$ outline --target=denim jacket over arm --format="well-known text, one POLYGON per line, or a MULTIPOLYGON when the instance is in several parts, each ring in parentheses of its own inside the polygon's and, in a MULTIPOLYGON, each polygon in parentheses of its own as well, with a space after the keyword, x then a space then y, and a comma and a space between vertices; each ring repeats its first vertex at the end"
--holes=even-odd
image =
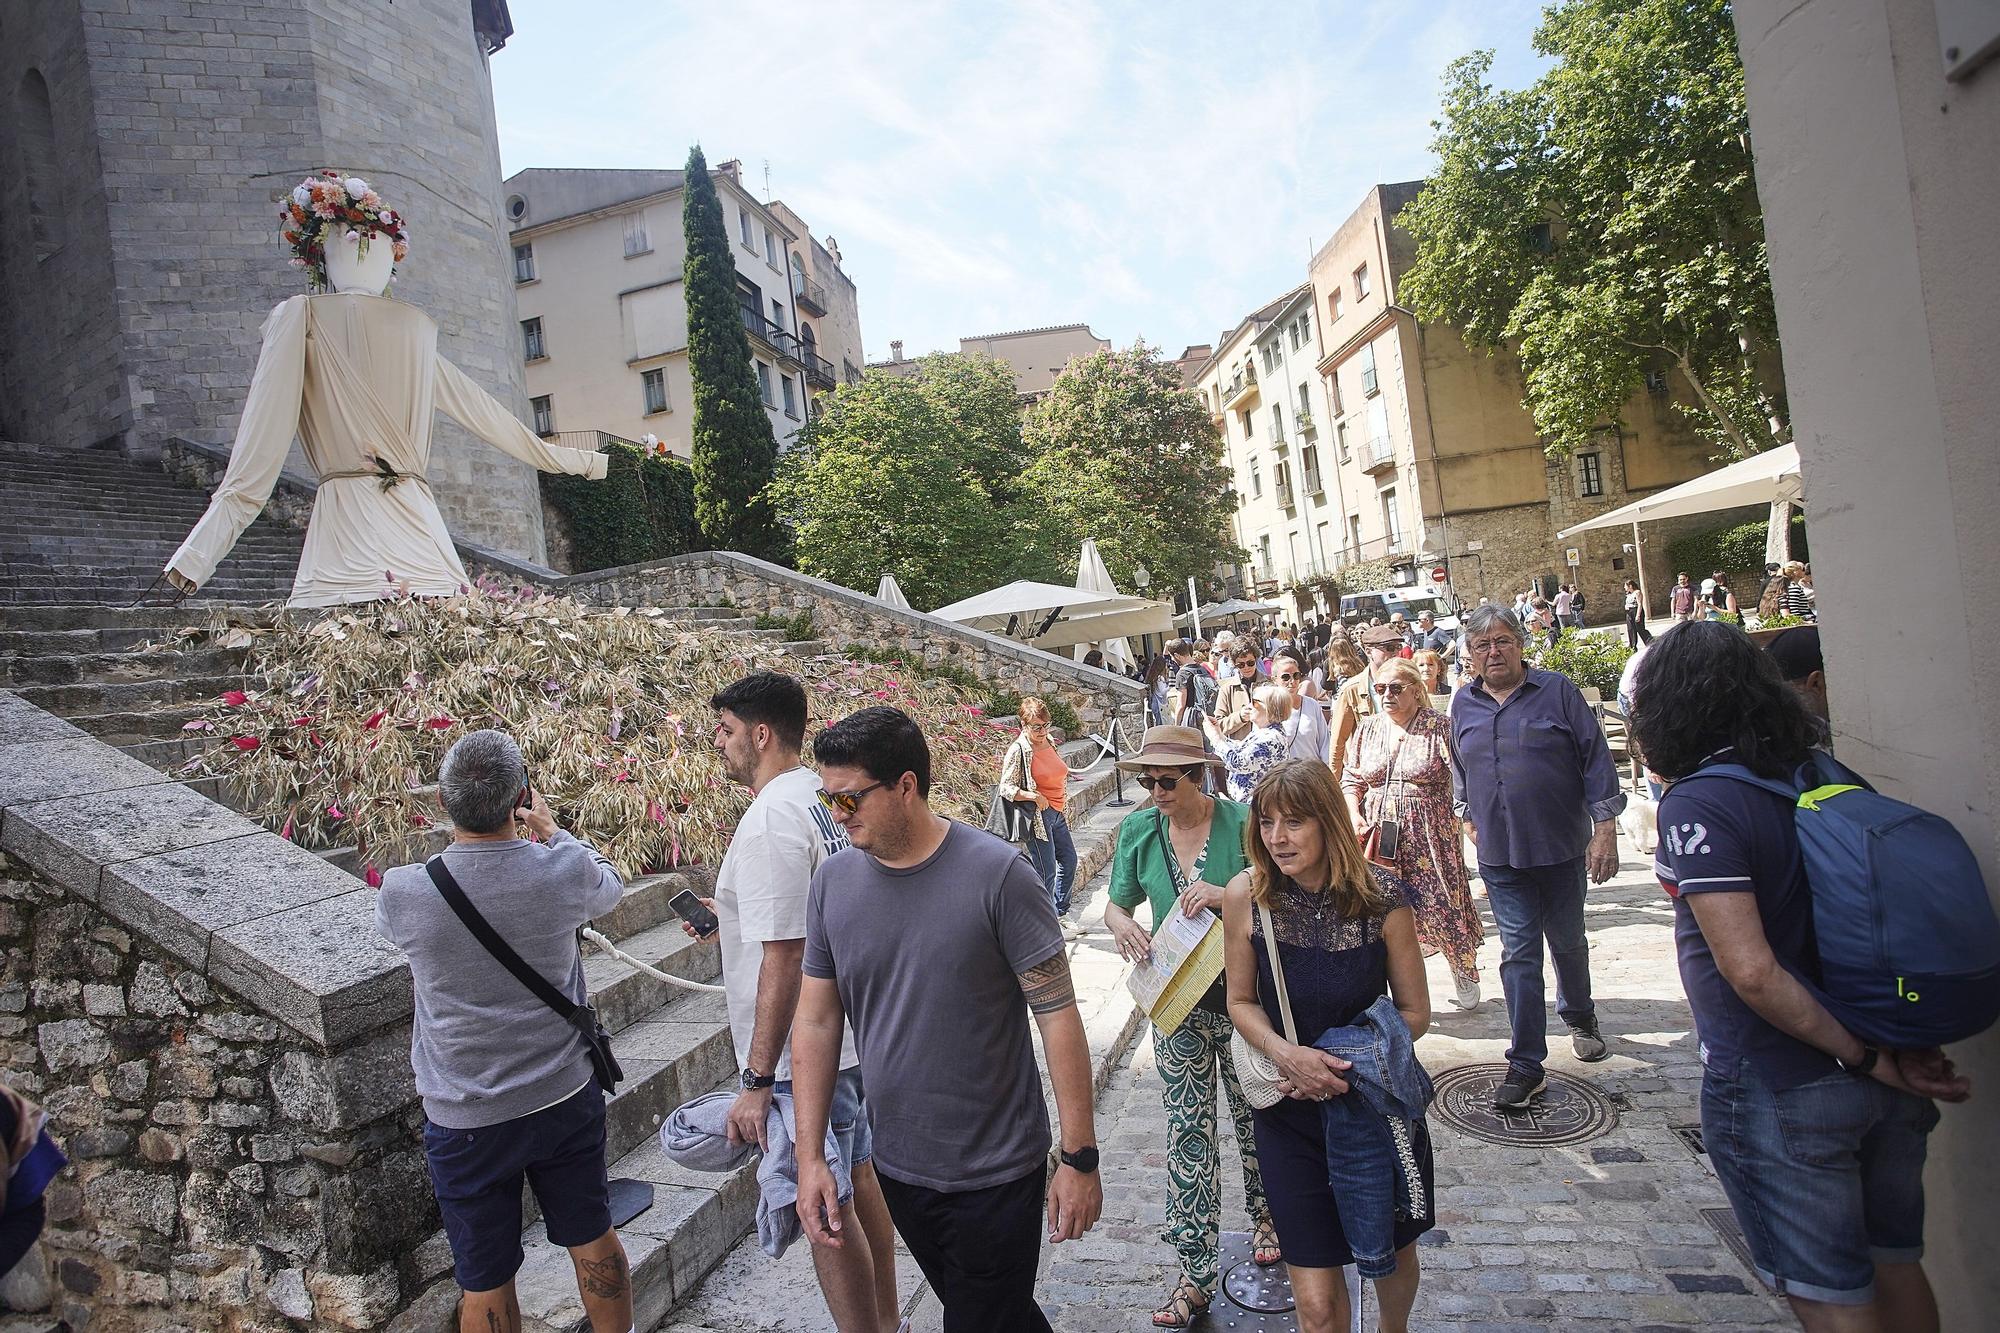
POLYGON ((1328 1171, 1341 1224, 1362 1277, 1378 1278, 1394 1272, 1394 1222, 1398 1217, 1421 1221, 1428 1216, 1430 1206, 1416 1153, 1417 1135, 1428 1132, 1421 1121, 1434 1095, 1433 1083, 1417 1059, 1408 1027, 1389 996, 1383 995, 1352 1025, 1327 1030, 1314 1041, 1314 1047, 1352 1063, 1342 1076, 1349 1084, 1350 1092, 1321 1104, 1328 1171))

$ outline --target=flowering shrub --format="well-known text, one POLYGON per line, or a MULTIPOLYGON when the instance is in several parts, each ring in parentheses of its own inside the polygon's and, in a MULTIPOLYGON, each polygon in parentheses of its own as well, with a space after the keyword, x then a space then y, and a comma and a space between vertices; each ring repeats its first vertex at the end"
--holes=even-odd
POLYGON ((711 694, 729 682, 760 667, 798 674, 806 684, 810 714, 806 752, 815 731, 862 707, 888 703, 914 716, 933 750, 933 808, 979 824, 1009 731, 990 723, 978 697, 956 685, 839 657, 792 658, 759 640, 708 633, 667 621, 657 609, 603 608, 484 581, 460 599, 386 601, 317 614, 284 615, 269 629, 220 624, 181 635, 249 645, 252 688, 222 694, 187 729, 217 742, 189 764, 186 773, 227 776, 247 812, 304 846, 357 845, 372 883, 382 868, 418 858, 444 822, 433 787, 444 753, 467 730, 504 728, 520 742, 535 788, 545 794, 563 826, 590 840, 627 875, 691 863, 717 864, 749 796, 726 778, 712 740, 711 694))
POLYGON ((307 270, 310 289, 317 292, 326 289, 325 241, 329 235, 341 232, 358 242, 360 254, 365 254, 372 237, 380 233, 391 241, 395 263, 401 264, 408 254, 408 226, 402 215, 386 207, 374 189, 364 180, 330 168, 302 180, 279 206, 280 233, 292 252, 291 265, 307 270))

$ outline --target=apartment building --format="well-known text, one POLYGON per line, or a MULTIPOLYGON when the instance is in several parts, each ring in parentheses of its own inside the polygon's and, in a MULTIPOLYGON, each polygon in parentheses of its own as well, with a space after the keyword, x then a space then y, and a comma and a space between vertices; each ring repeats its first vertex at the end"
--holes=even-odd
POLYGON ((859 382, 865 364, 856 285, 841 267, 842 259, 836 239, 829 234, 823 241, 813 237, 805 220, 781 200, 769 205, 771 213, 797 238, 790 253, 791 285, 808 390, 815 394, 830 392, 840 384, 859 382))
MULTIPOLYGON (((960 339, 959 350, 962 354, 979 355, 1007 362, 1014 374, 1016 389, 1024 404, 1030 404, 1045 396, 1057 377, 1072 359, 1111 350, 1110 340, 1097 337, 1085 323, 1033 328, 960 339)), ((891 341, 891 356, 887 360, 868 363, 866 368, 896 375, 914 374, 918 360, 904 357, 902 341, 891 341)))
MULTIPOLYGON (((687 355, 682 170, 526 169, 503 183, 532 428, 546 437, 600 431, 636 442, 651 434, 681 458, 691 455, 692 388, 687 355)), ((837 371, 819 345, 824 335, 853 357, 860 347, 858 303, 831 250, 813 240, 794 212, 760 202, 743 186, 737 162, 725 162, 711 170, 731 242, 740 308, 760 392, 781 449, 793 440, 807 419, 812 391, 832 388, 837 371)))
MULTIPOLYGON (((1421 322, 1397 303, 1396 284, 1414 261, 1414 241, 1396 225, 1396 214, 1420 191, 1422 181, 1377 185, 1314 257, 1308 282, 1321 345, 1317 361, 1330 437, 1322 452, 1336 544, 1319 549, 1332 569, 1379 560, 1392 584, 1426 583, 1441 569, 1460 598, 1505 600, 1534 579, 1579 582, 1597 619, 1621 604, 1623 579, 1637 574, 1628 532, 1592 532, 1558 543, 1558 530, 1711 469, 1710 448, 1687 426, 1664 375, 1652 377, 1589 447, 1551 461, 1525 408, 1520 367, 1513 354, 1472 348, 1449 326, 1421 322)), ((1664 551, 1676 528, 1657 523, 1646 533, 1646 578, 1657 593, 1669 580, 1664 551)), ((1288 586, 1285 571, 1301 568, 1274 526, 1275 559, 1258 565, 1258 588, 1267 594, 1288 586)))

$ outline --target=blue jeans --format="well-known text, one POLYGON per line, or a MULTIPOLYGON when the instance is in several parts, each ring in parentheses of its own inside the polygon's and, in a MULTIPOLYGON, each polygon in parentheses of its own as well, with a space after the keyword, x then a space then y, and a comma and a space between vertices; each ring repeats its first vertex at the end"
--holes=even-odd
POLYGON ((1547 1054, 1543 945, 1546 938, 1557 976, 1557 1012, 1572 1028, 1594 1017, 1589 970, 1589 950, 1583 918, 1587 881, 1583 857, 1551 865, 1520 868, 1480 863, 1479 868, 1504 946, 1500 972, 1513 1040, 1506 1056, 1512 1073, 1539 1080, 1547 1054))
MULTIPOLYGON (((872 1130, 866 1114, 864 1088, 859 1065, 838 1072, 829 1111, 829 1126, 842 1157, 850 1172, 861 1164, 872 1160, 872 1130)), ((793 1095, 793 1080, 785 1079, 774 1084, 774 1092, 793 1095)))
POLYGON ((1051 808, 1040 812, 1047 837, 1040 839, 1030 839, 1028 845, 1031 862, 1047 887, 1056 914, 1059 918, 1068 911, 1077 871, 1078 859, 1065 814, 1051 808))
POLYGON ((1840 1071, 1794 1088, 1778 1090, 1761 1083, 1750 1060, 1705 1068, 1700 1103, 1703 1140, 1741 1228, 1759 1277, 1780 1293, 1832 1304, 1863 1304, 1873 1298, 1877 1263, 1914 1263, 1922 1256, 1924 1220, 1923 1174, 1929 1134, 1940 1118, 1934 1102, 1840 1071))

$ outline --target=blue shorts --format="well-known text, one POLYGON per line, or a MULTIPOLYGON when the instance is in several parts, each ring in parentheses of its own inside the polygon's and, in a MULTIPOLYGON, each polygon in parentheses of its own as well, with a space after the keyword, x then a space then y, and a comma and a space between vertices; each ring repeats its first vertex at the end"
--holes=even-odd
POLYGON ((1932 1101, 1889 1088, 1872 1079, 1838 1071, 1790 1090, 1775 1090, 1758 1081, 1744 1060, 1733 1070, 1707 1069, 1701 1090, 1701 1119, 1706 1147, 1747 1241, 1759 1277, 1779 1293, 1831 1304, 1860 1305, 1873 1299, 1875 1264, 1917 1262, 1923 1253, 1924 1198, 1922 1180, 1929 1134, 1940 1118, 1932 1101))
POLYGON ((522 1187, 525 1178, 542 1210, 549 1241, 566 1249, 595 1240, 611 1228, 606 1167, 604 1097, 594 1081, 564 1101, 523 1117, 471 1130, 449 1130, 426 1121, 423 1137, 431 1179, 453 1255, 456 1280, 465 1292, 486 1292, 512 1281, 522 1262, 522 1187))
MULTIPOLYGON (((835 1083, 828 1124, 834 1136, 843 1160, 851 1171, 859 1165, 872 1159, 872 1134, 865 1109, 861 1071, 858 1066, 839 1072, 835 1083)), ((792 1080, 783 1080, 775 1085, 775 1091, 789 1095, 793 1093, 792 1080)))

